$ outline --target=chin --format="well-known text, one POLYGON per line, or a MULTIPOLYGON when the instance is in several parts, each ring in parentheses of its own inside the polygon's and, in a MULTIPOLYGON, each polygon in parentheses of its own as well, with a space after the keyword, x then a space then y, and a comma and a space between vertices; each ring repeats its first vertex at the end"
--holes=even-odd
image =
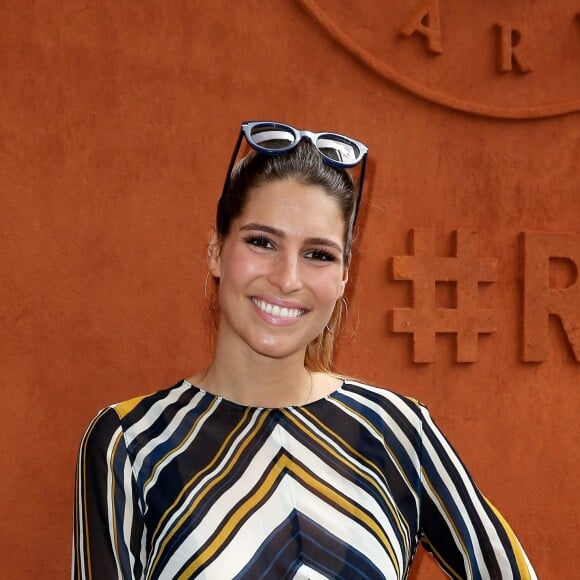
POLYGON ((278 345, 267 345, 261 344, 256 347, 252 347, 255 352, 260 355, 268 358, 275 359, 284 359, 289 357, 295 354, 299 351, 305 351, 306 347, 303 347, 299 349, 285 348, 278 345))
POLYGON ((274 359, 283 359, 294 355, 299 352, 301 353, 305 353, 308 342, 301 341, 297 342, 284 340, 277 337, 269 336, 247 343, 257 353, 263 356, 274 359))

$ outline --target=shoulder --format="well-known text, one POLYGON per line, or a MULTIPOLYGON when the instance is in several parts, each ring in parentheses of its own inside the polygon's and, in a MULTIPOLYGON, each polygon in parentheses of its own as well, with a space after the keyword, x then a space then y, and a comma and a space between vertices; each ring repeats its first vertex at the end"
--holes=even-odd
POLYGON ((149 394, 134 397, 130 399, 112 404, 100 410, 91 421, 85 433, 85 438, 93 439, 111 438, 116 432, 125 430, 130 425, 137 422, 155 408, 159 413, 174 401, 179 400, 181 394, 192 386, 186 381, 182 380, 173 386, 159 390, 149 394))
POLYGON ((348 377, 343 377, 343 382, 341 390, 351 393, 357 394, 361 397, 374 401, 379 401, 383 400, 394 404, 407 406, 412 409, 418 409, 426 406, 415 398, 400 394, 389 387, 376 385, 359 379, 348 377))
POLYGON ((181 380, 173 386, 155 391, 151 393, 134 397, 114 404, 110 406, 120 418, 122 420, 140 410, 149 409, 154 406, 161 407, 171 404, 173 401, 178 400, 181 394, 191 388, 191 384, 185 380, 181 380))
POLYGON ((196 408, 199 390, 185 380, 181 380, 177 384, 150 394, 136 397, 113 404, 100 410, 89 424, 82 438, 79 455, 83 469, 90 469, 96 466, 109 464, 112 457, 121 457, 127 454, 132 458, 157 434, 164 432, 177 415, 183 414, 183 407, 196 408))
POLYGON ((370 412, 378 413, 382 416, 387 416, 398 422, 405 423, 410 423, 419 428, 428 412, 426 407, 416 399, 400 394, 389 388, 372 384, 353 378, 345 377, 338 396, 352 405, 357 406, 370 412))
POLYGON ((399 458, 406 457, 416 466, 420 463, 420 459, 422 452, 424 435, 428 413, 426 407, 414 398, 402 395, 388 388, 378 386, 350 378, 345 378, 342 386, 333 398, 343 412, 358 423, 364 432, 368 433, 393 453, 399 458))

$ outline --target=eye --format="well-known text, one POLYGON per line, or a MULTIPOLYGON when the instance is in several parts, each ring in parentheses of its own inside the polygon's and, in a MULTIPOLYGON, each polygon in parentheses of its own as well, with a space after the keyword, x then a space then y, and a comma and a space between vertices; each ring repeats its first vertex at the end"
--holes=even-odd
POLYGON ((325 262, 338 262, 339 258, 334 254, 328 251, 320 249, 315 249, 307 252, 305 255, 306 258, 316 261, 325 262))
POLYGON ((245 243, 249 245, 264 249, 271 249, 274 247, 270 239, 262 234, 255 234, 257 235, 252 235, 245 238, 245 243))

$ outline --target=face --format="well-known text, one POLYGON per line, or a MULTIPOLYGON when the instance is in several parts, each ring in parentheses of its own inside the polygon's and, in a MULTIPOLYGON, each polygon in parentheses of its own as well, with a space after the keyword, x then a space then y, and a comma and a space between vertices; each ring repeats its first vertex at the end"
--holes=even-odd
POLYGON ((218 347, 249 349, 254 353, 272 358, 299 357, 302 361, 307 344, 320 334, 328 322, 336 302, 343 294, 347 278, 347 269, 343 261, 345 224, 338 203, 319 186, 304 186, 291 178, 263 185, 250 191, 245 210, 231 225, 230 234, 220 243, 215 236, 210 245, 209 264, 211 273, 219 279, 220 319, 218 333, 218 347))

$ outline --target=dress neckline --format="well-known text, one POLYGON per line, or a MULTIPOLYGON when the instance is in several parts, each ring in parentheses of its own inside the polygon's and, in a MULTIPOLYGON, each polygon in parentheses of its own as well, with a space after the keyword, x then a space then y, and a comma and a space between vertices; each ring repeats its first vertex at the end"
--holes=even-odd
POLYGON ((301 409, 313 406, 321 402, 330 400, 340 393, 344 386, 347 379, 341 378, 339 386, 328 394, 303 404, 291 405, 276 407, 265 407, 253 405, 249 405, 235 401, 224 396, 215 394, 194 384, 187 379, 183 379, 183 384, 196 389, 201 393, 212 397, 217 401, 222 402, 230 406, 240 409, 244 409, 264 411, 284 410, 301 409))

